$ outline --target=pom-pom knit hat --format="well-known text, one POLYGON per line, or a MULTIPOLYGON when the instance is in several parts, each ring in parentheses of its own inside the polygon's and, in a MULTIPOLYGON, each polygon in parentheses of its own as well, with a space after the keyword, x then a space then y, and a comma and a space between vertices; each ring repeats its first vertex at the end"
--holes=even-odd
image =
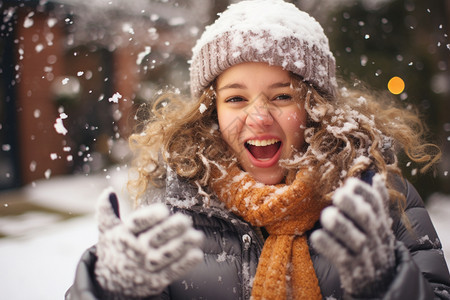
POLYGON ((194 98, 200 96, 204 88, 226 69, 234 65, 245 62, 265 62, 271 65, 279 66, 300 76, 307 82, 313 85, 317 90, 330 96, 334 96, 336 88, 335 67, 335 59, 329 48, 328 39, 325 35, 322 27, 315 19, 292 4, 279 0, 249 0, 230 5, 212 25, 208 25, 193 49, 190 71, 191 94, 194 98))

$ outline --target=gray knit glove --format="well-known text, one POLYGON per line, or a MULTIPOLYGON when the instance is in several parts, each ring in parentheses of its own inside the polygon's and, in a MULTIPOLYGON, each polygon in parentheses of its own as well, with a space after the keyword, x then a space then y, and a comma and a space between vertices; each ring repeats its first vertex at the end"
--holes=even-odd
POLYGON ((395 265, 395 237, 391 229, 392 220, 389 215, 388 208, 389 195, 381 176, 377 174, 373 178, 373 185, 371 186, 355 178, 348 179, 342 188, 338 189, 333 196, 333 205, 323 210, 320 220, 324 229, 316 230, 311 236, 311 241, 314 248, 325 256, 337 268, 343 289, 348 296, 358 298, 375 298, 383 295, 393 277, 395 265))
POLYGON ((97 218, 99 229, 99 240, 97 246, 97 254, 98 258, 95 268, 95 274, 98 282, 110 299, 127 299, 157 295, 172 282, 194 266, 203 259, 203 253, 199 248, 203 240, 203 234, 192 228, 192 222, 189 217, 181 214, 170 215, 168 209, 162 204, 156 204, 137 210, 122 222, 119 218, 118 202, 116 195, 110 188, 103 192, 98 201, 97 218))

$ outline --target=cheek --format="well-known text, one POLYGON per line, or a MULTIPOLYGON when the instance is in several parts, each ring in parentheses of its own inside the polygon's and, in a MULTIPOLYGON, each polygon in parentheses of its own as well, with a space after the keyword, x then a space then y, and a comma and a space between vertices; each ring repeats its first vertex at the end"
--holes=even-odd
POLYGON ((304 132, 306 121, 306 116, 302 111, 296 110, 288 112, 283 119, 283 123, 282 127, 287 137, 296 148, 298 148, 302 146, 304 139, 304 132))
POLYGON ((287 120, 291 122, 298 122, 298 121, 300 117, 298 113, 299 112, 293 111, 295 112, 291 112, 288 116, 287 120))
POLYGON ((223 112, 218 111, 218 117, 219 127, 223 138, 231 147, 239 141, 239 137, 241 133, 243 122, 241 118, 237 116, 233 113, 227 112, 223 112))
POLYGON ((289 132, 297 132, 301 131, 305 129, 306 119, 305 115, 303 112, 299 111, 293 111, 288 113, 284 119, 285 120, 284 125, 286 131, 289 132))

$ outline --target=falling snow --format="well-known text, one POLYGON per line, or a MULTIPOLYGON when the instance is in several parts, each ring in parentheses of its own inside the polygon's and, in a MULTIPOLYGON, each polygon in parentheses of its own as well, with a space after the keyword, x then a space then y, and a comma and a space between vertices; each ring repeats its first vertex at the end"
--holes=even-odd
POLYGON ((143 59, 144 59, 144 57, 151 53, 151 48, 150 46, 146 46, 144 51, 139 53, 138 54, 136 62, 137 65, 140 65, 141 64, 143 59))
POLYGON ((29 166, 29 168, 31 172, 35 172, 37 165, 36 161, 32 161, 29 166))
POLYGON ((59 117, 57 118, 55 122, 54 127, 57 133, 64 135, 66 135, 68 132, 68 130, 64 127, 63 120, 67 118, 67 116, 65 113, 61 113, 59 117))
POLYGON ((108 99, 108 101, 114 103, 118 103, 120 98, 121 99, 122 99, 122 95, 118 92, 114 93, 116 94, 112 94, 114 95, 108 99))
POLYGON ((34 14, 34 12, 32 12, 28 14, 24 21, 23 26, 25 28, 29 28, 33 26, 34 24, 34 20, 32 18, 34 14))
POLYGON ((207 106, 203 103, 202 103, 199 108, 200 113, 202 114, 207 110, 207 106))
POLYGON ((35 48, 35 50, 37 53, 41 52, 44 48, 45 47, 41 44, 37 44, 35 48))

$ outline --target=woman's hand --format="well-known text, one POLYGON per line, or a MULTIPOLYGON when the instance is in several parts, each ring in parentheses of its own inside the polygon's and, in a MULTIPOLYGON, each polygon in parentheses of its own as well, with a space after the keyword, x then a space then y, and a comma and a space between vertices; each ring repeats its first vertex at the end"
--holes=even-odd
POLYGON ((154 204, 134 212, 122 222, 119 217, 118 203, 116 195, 111 189, 106 189, 98 199, 97 216, 99 231, 99 240, 97 246, 97 252, 98 260, 95 267, 96 277, 101 287, 109 293, 131 297, 144 297, 158 294, 171 283, 203 259, 203 253, 200 249, 203 239, 203 234, 192 228, 192 222, 187 216, 180 214, 170 215, 168 209, 162 204, 154 204))
POLYGON ((323 210, 320 220, 323 228, 314 232, 311 236, 311 241, 314 248, 325 256, 337 269, 345 292, 355 297, 376 297, 382 295, 391 281, 395 270, 395 237, 391 229, 392 220, 389 215, 388 209, 389 205, 389 198, 387 189, 380 175, 375 175, 373 179, 373 187, 355 178, 348 179, 342 188, 338 189, 333 196, 333 205, 323 210))

